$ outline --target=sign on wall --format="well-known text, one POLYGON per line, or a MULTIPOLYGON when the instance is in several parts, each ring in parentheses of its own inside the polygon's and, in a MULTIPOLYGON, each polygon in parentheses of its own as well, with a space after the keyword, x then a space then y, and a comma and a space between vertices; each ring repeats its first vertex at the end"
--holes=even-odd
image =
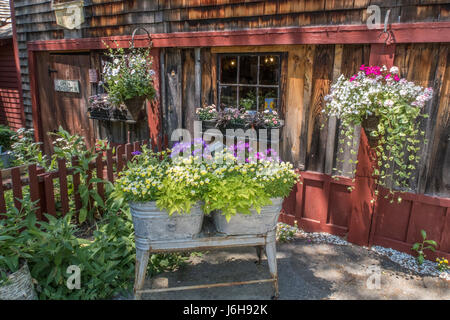
POLYGON ((55 12, 56 20, 56 24, 68 29, 72 30, 73 29, 79 29, 82 24, 83 24, 85 20, 84 11, 84 0, 67 1, 55 3, 55 0, 52 0, 52 8, 55 12))
POLYGON ((65 80, 55 79, 54 81, 55 91, 60 92, 79 93, 80 93, 79 81, 77 80, 65 80))

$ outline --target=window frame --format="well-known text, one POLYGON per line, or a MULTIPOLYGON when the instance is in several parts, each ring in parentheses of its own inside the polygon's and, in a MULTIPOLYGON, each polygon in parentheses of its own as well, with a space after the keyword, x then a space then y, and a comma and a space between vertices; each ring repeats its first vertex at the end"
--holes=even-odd
POLYGON ((280 113, 281 103, 281 73, 283 54, 282 52, 257 52, 253 53, 249 52, 238 52, 234 53, 230 52, 231 53, 221 53, 217 54, 217 65, 218 69, 217 76, 217 100, 218 98, 217 109, 220 110, 221 108, 221 88, 225 86, 233 87, 237 87, 236 98, 236 107, 238 107, 240 98, 239 93, 241 87, 245 87, 256 88, 256 109, 258 112, 259 104, 259 88, 277 88, 277 104, 276 111, 280 113), (266 85, 260 84, 260 79, 261 57, 264 56, 277 56, 279 61, 277 71, 277 85, 266 85), (258 56, 257 73, 257 84, 239 84, 240 72, 240 56, 258 56), (236 57, 237 61, 237 68, 236 83, 221 83, 222 74, 221 63, 221 58, 225 56, 236 57))

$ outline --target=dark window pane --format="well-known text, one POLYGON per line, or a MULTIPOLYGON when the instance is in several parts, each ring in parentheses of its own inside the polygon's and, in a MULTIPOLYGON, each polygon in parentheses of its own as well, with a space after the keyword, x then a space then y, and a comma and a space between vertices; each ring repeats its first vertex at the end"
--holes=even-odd
POLYGON ((269 109, 277 111, 278 107, 278 99, 277 88, 259 88, 259 111, 264 111, 265 109, 269 109))
POLYGON ((242 84, 257 84, 258 61, 258 57, 256 56, 240 56, 240 74, 239 83, 242 84))
POLYGON ((237 57, 235 56, 222 56, 221 59, 221 83, 231 83, 235 84, 237 81, 237 57))
POLYGON ((257 109, 256 88, 252 87, 240 87, 239 92, 239 106, 247 110, 255 110, 257 109))
POLYGON ((221 86, 220 89, 220 108, 223 109, 228 107, 229 108, 234 108, 236 107, 237 97, 237 87, 231 86, 221 86))
POLYGON ((261 56, 260 65, 260 84, 267 85, 277 85, 278 83, 278 73, 280 61, 278 56, 266 55, 268 56, 261 56))

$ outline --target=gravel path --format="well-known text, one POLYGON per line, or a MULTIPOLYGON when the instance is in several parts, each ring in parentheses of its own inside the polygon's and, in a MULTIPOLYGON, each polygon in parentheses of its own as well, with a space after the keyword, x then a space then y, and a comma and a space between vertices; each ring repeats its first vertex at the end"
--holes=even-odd
MULTIPOLYGON (((428 260, 425 260, 421 266, 418 265, 414 256, 390 248, 386 248, 379 246, 372 246, 371 248, 363 247, 368 250, 371 250, 383 256, 388 257, 392 261, 403 267, 413 271, 419 274, 439 277, 450 281, 450 272, 441 272, 436 269, 436 263, 428 260)), ((298 229, 297 236, 300 238, 306 239, 316 243, 326 243, 338 245, 356 246, 337 236, 324 233, 308 233, 298 229)))

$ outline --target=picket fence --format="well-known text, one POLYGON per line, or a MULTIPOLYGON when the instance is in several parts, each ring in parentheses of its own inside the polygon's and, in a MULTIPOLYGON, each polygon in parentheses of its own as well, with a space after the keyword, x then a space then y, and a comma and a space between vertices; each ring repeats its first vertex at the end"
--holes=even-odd
MULTIPOLYGON (((75 172, 74 168, 66 167, 66 159, 58 159, 57 164, 57 170, 51 171, 45 171, 45 169, 32 164, 0 170, 0 208, 0 214, 6 212, 7 208, 7 204, 5 198, 5 194, 8 190, 12 190, 15 207, 20 210, 22 206, 21 200, 24 198, 23 188, 29 187, 30 200, 36 203, 36 215, 38 219, 44 219, 44 213, 55 216, 59 212, 63 215, 69 212, 69 202, 68 177, 73 176, 73 197, 76 211, 80 210, 82 205, 78 187, 80 184, 80 173, 75 172), (55 187, 55 179, 59 182, 57 191, 55 187)), ((127 162, 132 159, 134 151, 139 151, 143 145, 151 146, 148 140, 116 146, 114 155, 111 148, 101 152, 97 152, 96 159, 89 164, 88 181, 95 171, 96 177, 113 183, 117 176, 124 168, 127 162)), ((92 183, 87 187, 90 189, 96 187, 99 195, 105 200, 105 193, 104 182, 92 183)), ((78 158, 72 158, 72 166, 76 166, 78 162, 78 158)))

